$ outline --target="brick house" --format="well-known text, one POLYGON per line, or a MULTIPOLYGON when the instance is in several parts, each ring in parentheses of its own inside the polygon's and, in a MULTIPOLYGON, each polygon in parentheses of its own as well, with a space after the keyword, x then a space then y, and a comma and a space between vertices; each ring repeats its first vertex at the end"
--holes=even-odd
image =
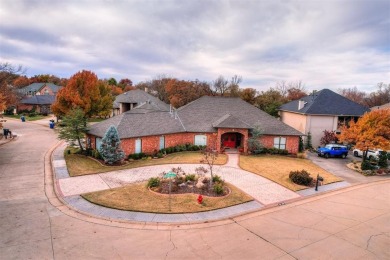
POLYGON ((55 98, 57 93, 61 88, 61 86, 56 85, 52 83, 32 83, 30 85, 20 89, 19 92, 24 97, 19 103, 17 107, 17 111, 24 110, 31 110, 35 109, 36 112, 40 113, 47 114, 51 113, 51 105, 55 102, 55 98))
POLYGON ((298 152, 300 132, 244 101, 239 98, 217 97, 204 96, 176 110, 162 109, 152 102, 146 102, 126 112, 91 126, 87 135, 87 141, 91 148, 95 149, 100 146, 102 138, 109 127, 113 125, 117 128, 122 144, 122 148, 127 155, 141 152, 152 153, 164 148, 187 143, 198 145, 208 145, 219 151, 241 147, 246 154, 248 150, 247 141, 251 134, 251 130, 258 124, 263 132, 261 140, 266 147, 274 147, 287 150, 294 155, 298 152))

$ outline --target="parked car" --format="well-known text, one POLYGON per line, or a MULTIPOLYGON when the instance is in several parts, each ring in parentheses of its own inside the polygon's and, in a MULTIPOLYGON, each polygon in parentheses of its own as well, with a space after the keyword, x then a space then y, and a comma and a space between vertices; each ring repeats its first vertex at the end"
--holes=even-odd
POLYGON ((324 157, 326 158, 333 157, 337 157, 346 158, 348 154, 348 149, 347 147, 343 145, 333 144, 329 144, 324 147, 321 147, 317 149, 317 152, 318 156, 324 157))
MULTIPOLYGON (((384 151, 380 149, 369 149, 367 154, 367 158, 371 160, 372 159, 379 159, 379 155, 384 151)), ((353 155, 356 157, 363 157, 363 151, 359 149, 354 149, 353 151, 353 155)))

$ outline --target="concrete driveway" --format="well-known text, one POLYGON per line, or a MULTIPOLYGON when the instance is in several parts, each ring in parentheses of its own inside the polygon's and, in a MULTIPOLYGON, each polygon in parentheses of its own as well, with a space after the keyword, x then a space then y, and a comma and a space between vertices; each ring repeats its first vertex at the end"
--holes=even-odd
POLYGON ((50 129, 36 124, 7 121, 7 126, 20 134, 18 140, 0 146, 0 259, 184 259, 341 259, 390 259, 390 229, 390 181, 371 183, 353 187, 285 205, 222 221, 192 225, 151 225, 146 223, 138 224, 96 219, 70 209, 61 203, 52 192, 52 180, 44 177, 50 168, 48 151, 56 142, 56 137, 50 129))
POLYGON ((313 162, 322 168, 331 173, 342 178, 346 181, 351 184, 364 183, 382 180, 385 178, 389 178, 390 176, 364 176, 361 174, 348 168, 346 165, 347 164, 353 161, 361 161, 361 158, 355 157, 350 152, 346 159, 338 158, 331 158, 327 159, 322 157, 318 157, 317 153, 307 152, 308 158, 313 162))

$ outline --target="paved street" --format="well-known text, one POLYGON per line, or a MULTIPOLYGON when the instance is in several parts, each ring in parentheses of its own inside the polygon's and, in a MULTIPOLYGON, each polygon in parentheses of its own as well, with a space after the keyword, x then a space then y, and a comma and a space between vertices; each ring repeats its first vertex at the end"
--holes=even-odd
POLYGON ((98 219, 70 209, 57 199, 53 192, 53 181, 47 177, 47 172, 50 168, 48 151, 57 143, 56 136, 48 126, 9 120, 6 126, 18 134, 18 139, 0 146, 0 259, 174 259, 178 258, 193 259, 213 259, 217 258, 236 259, 390 259, 390 180, 353 186, 345 189, 298 201, 281 206, 255 212, 226 220, 200 224, 182 225, 167 225, 144 223, 131 223, 98 219))

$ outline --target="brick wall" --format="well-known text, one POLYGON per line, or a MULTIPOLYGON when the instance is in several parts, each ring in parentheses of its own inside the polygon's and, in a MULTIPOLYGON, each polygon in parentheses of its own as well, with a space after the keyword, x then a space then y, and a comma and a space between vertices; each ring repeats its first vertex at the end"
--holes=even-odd
POLYGON ((244 152, 245 153, 247 153, 248 149, 247 145, 248 135, 248 129, 241 129, 223 128, 219 128, 218 131, 217 150, 220 151, 221 149, 221 136, 226 133, 239 133, 243 135, 243 137, 241 140, 243 146, 244 152))
MULTIPOLYGON (((165 138, 165 148, 174 146, 179 145, 183 145, 187 143, 194 144, 195 140, 195 135, 207 135, 207 144, 215 144, 216 133, 179 133, 175 134, 171 134, 163 135, 165 138)), ((156 151, 160 150, 160 139, 161 135, 157 136, 151 136, 141 137, 141 148, 143 153, 151 154, 156 151)), ((121 144, 122 148, 126 155, 135 153, 135 140, 139 138, 130 138, 126 139, 122 139, 121 144)), ((95 141, 96 137, 92 135, 87 135, 91 140, 91 148, 96 149, 96 145, 95 141)))
POLYGON ((46 85, 39 91, 40 95, 45 95, 46 93, 46 91, 47 89, 48 95, 54 95, 54 93, 50 87, 46 85))
MULTIPOLYGON (((213 146, 219 151, 221 143, 221 135, 224 133, 233 132, 232 129, 218 129, 218 133, 181 133, 164 135, 165 139, 165 147, 172 147, 178 145, 183 145, 187 143, 194 144, 195 139, 195 135, 207 135, 207 144, 213 146)), ((147 136, 141 138, 142 153, 152 154, 156 151, 160 150, 160 136, 147 136)), ((286 143, 286 148, 290 153, 295 154, 298 152, 299 142, 299 137, 295 136, 281 136, 287 138, 286 143)), ((127 139, 122 139, 121 142, 122 148, 126 155, 133 154, 135 151, 135 140, 139 138, 129 138, 127 139)), ((261 141, 264 146, 271 149, 274 145, 274 138, 279 136, 262 136, 261 141)), ((235 132, 241 133, 244 137, 242 140, 244 147, 244 152, 247 152, 248 146, 247 148, 248 130, 246 129, 235 129, 234 133, 235 132)), ((95 139, 96 137, 92 135, 87 135, 91 141, 91 148, 96 149, 95 139)))
POLYGON ((261 141, 263 145, 267 148, 271 148, 274 147, 274 138, 277 137, 285 137, 286 139, 286 150, 288 150, 288 152, 293 154, 297 154, 299 150, 299 137, 297 136, 275 136, 265 135, 261 137, 261 141))

